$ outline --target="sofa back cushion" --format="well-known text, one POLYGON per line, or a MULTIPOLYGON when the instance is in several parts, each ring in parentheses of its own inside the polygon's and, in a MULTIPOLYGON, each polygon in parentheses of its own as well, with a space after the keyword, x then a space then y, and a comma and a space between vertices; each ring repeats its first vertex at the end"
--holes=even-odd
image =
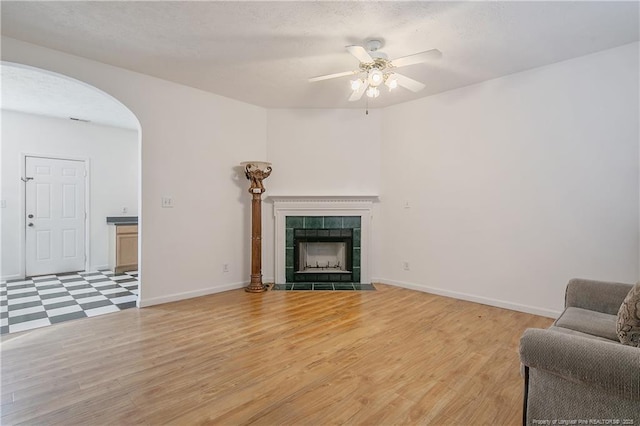
POLYGON ((621 343, 632 346, 640 347, 640 282, 637 282, 632 288, 624 300, 618 312, 616 328, 618 337, 621 343))

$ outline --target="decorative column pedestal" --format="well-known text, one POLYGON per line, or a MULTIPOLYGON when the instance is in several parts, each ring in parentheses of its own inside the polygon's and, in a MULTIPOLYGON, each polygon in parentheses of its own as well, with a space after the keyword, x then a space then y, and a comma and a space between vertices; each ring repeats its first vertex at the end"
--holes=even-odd
POLYGON ((245 175, 251 183, 249 190, 252 196, 252 231, 251 254, 251 278, 249 286, 245 288, 245 291, 255 293, 264 292, 266 289, 262 281, 261 266, 261 209, 262 195, 265 191, 262 181, 268 177, 272 170, 271 163, 256 161, 242 162, 241 164, 245 169, 245 175))

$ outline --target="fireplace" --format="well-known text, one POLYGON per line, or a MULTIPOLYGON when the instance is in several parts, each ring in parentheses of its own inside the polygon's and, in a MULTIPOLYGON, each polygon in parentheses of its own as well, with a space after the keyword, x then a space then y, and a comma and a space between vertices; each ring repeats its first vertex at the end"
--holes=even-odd
POLYGON ((293 228, 293 282, 352 282, 354 278, 353 271, 353 229, 309 229, 293 228))
MULTIPOLYGON (((286 196, 270 195, 269 199, 273 202, 275 247, 274 256, 275 283, 279 284, 301 282, 295 280, 310 279, 315 281, 319 279, 336 282, 371 283, 369 255, 371 240, 370 236, 373 204, 379 198, 375 196, 286 196), (333 246, 321 245, 311 246, 311 260, 306 262, 312 267, 316 265, 316 271, 312 268, 304 268, 305 262, 301 257, 302 246, 294 243, 295 234, 297 230, 305 231, 305 235, 298 234, 298 238, 316 238, 315 243, 344 243, 344 246, 333 246), (320 232, 322 238, 333 237, 334 241, 318 241, 316 237, 307 233, 320 232), (340 255, 340 269, 344 268, 344 271, 331 270, 326 266, 336 266, 340 255), (351 251, 347 246, 348 231, 351 235, 351 251), (340 234, 340 240, 337 239, 336 230, 345 231, 345 235, 340 234), (344 247, 345 258, 342 260, 341 248, 344 247)), ((310 247, 307 243, 306 248, 308 253, 310 247)))

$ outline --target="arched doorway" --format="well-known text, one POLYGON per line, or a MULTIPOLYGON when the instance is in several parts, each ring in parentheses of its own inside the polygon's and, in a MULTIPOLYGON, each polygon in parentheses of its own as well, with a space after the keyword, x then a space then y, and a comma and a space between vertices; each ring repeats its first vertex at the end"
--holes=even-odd
MULTIPOLYGON (((140 215, 140 124, 134 114, 115 98, 90 85, 63 75, 19 64, 2 62, 2 165, 1 228, 2 232, 1 289, 6 298, 0 325, 3 334, 36 328, 74 319, 104 314, 136 306, 140 291, 139 268, 113 271, 119 255, 113 251, 129 247, 135 259, 139 258, 140 242, 137 219, 140 215), (124 240, 118 231, 123 217, 130 221, 124 224, 129 238, 124 240)), ((129 267, 135 266, 129 253, 129 267)))

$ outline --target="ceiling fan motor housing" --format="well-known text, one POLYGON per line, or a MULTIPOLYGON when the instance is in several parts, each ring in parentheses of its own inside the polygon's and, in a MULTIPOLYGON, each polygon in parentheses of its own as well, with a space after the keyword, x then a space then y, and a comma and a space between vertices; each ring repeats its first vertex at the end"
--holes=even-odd
POLYGON ((359 67, 362 71, 367 72, 373 69, 378 69, 382 71, 383 71, 388 68, 391 68, 390 63, 391 62, 386 59, 382 58, 374 58, 374 62, 370 63, 360 63, 359 67))

